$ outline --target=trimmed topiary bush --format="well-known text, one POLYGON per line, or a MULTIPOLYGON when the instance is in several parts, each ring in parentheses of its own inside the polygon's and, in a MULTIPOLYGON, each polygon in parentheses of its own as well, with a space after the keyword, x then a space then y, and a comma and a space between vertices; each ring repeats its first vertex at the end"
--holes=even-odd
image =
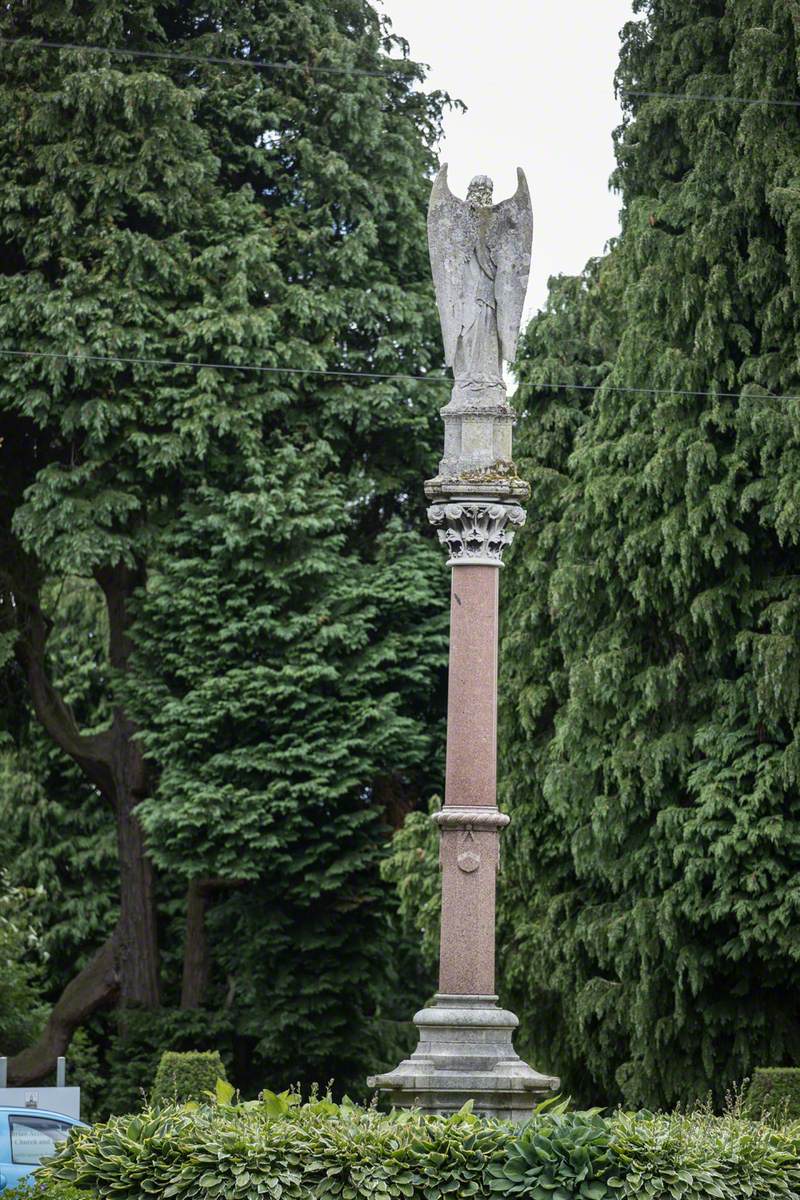
POLYGON ((224 1065, 218 1051, 196 1051, 182 1052, 166 1051, 161 1055, 150 1099, 152 1107, 173 1103, 183 1103, 190 1100, 204 1102, 214 1095, 217 1081, 227 1079, 224 1065))
POLYGON ((783 1120, 800 1120, 800 1068, 756 1068, 746 1095, 745 1105, 747 1113, 756 1118, 771 1114, 783 1120))
MULTIPOLYGON (((77 1132, 41 1174, 43 1180, 89 1189, 86 1198, 189 1200, 315 1200, 501 1200, 505 1196, 529 1200, 769 1200, 795 1200, 800 1194, 800 1122, 780 1128, 729 1114, 720 1118, 704 1112, 674 1115, 566 1113, 556 1105, 538 1112, 525 1126, 475 1118, 468 1110, 446 1119, 406 1111, 387 1115, 346 1102, 337 1105, 325 1100, 301 1105, 295 1096, 266 1093, 261 1101, 164 1107, 77 1132)), ((220 1087, 219 1095, 226 1098, 233 1089, 220 1087)))

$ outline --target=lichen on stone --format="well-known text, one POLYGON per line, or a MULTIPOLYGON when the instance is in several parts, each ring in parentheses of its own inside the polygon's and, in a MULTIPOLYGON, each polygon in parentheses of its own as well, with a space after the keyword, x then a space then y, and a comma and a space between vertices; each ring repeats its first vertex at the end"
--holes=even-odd
POLYGON ((498 460, 488 466, 462 472, 460 476, 463 481, 484 483, 513 481, 523 483, 517 473, 516 464, 510 460, 498 460))

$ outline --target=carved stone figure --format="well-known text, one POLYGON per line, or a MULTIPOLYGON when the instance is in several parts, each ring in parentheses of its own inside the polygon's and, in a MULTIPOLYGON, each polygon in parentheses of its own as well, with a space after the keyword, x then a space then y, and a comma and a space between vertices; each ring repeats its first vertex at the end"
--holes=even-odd
POLYGON ((513 197, 492 206, 492 180, 480 174, 470 182, 466 200, 458 199, 448 188, 446 163, 435 178, 429 205, 428 222, 429 249, 447 365, 452 366, 457 388, 462 393, 492 394, 502 383, 502 362, 514 360, 530 267, 533 219, 530 195, 523 169, 517 168, 518 187, 513 197))

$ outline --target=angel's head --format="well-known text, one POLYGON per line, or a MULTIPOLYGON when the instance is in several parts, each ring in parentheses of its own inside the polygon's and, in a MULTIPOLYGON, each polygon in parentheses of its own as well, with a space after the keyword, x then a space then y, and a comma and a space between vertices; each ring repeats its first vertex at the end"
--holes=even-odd
POLYGON ((490 207, 492 204, 493 188, 493 183, 491 178, 485 175, 476 175, 471 181, 468 187, 467 194, 467 202, 480 207, 490 207))

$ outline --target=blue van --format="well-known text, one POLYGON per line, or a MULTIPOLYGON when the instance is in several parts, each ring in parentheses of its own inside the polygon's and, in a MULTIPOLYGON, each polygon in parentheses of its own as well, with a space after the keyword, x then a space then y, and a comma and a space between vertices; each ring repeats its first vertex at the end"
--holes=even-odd
POLYGON ((73 1127, 88 1128, 84 1123, 70 1116, 52 1111, 20 1107, 0 1107, 0 1194, 4 1189, 16 1186, 19 1182, 34 1171, 43 1158, 54 1154, 57 1143, 66 1139, 73 1127))

